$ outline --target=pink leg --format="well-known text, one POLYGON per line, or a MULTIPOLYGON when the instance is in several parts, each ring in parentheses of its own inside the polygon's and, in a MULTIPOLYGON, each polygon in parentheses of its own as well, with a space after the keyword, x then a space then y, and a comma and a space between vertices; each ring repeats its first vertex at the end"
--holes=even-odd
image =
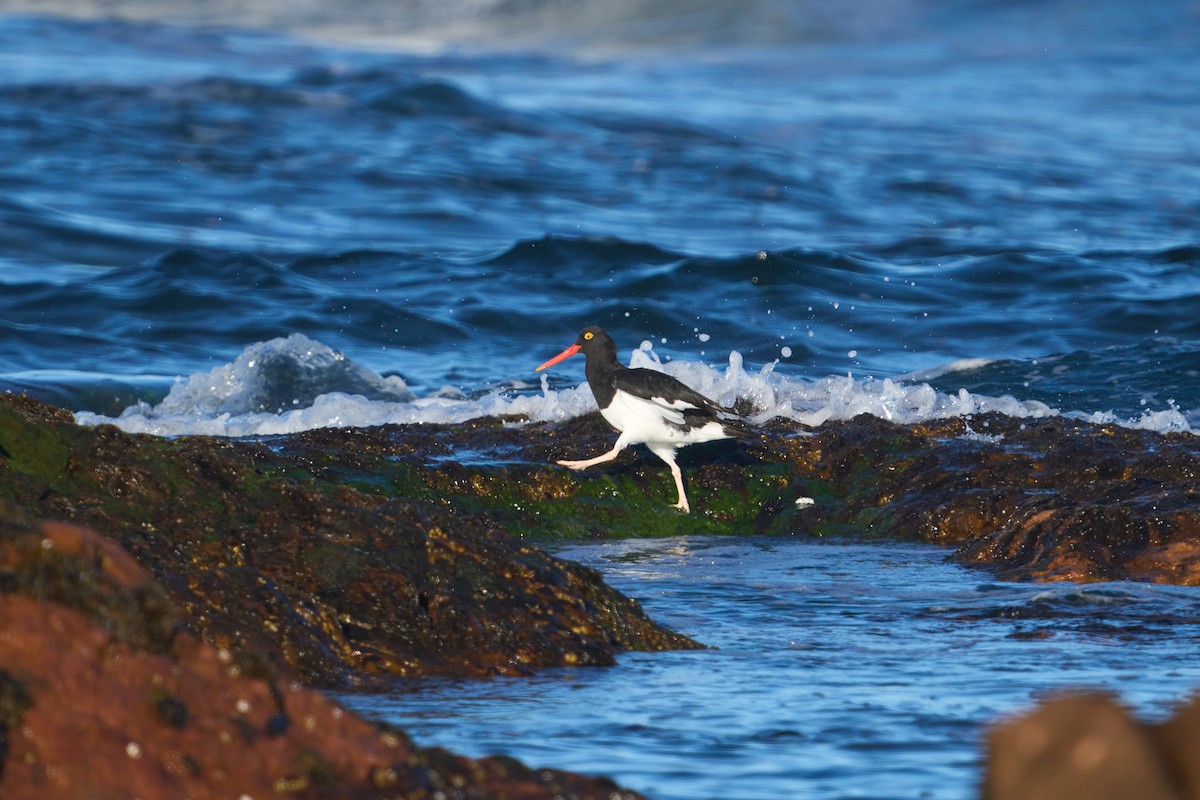
POLYGON ((662 459, 669 467, 675 482, 678 493, 678 502, 672 506, 690 514, 690 506, 685 491, 681 471, 675 460, 675 448, 665 445, 648 445, 650 450, 662 459))
POLYGON ((617 440, 612 450, 594 458, 585 460, 561 460, 557 461, 558 464, 572 469, 579 470, 585 469, 594 465, 615 460, 622 450, 626 448, 628 443, 622 435, 617 440))

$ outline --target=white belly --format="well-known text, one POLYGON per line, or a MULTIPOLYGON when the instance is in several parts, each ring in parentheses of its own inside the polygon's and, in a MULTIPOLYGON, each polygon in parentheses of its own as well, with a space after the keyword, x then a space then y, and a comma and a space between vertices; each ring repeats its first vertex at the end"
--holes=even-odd
MULTIPOLYGON (((728 438, 721 423, 713 421, 694 427, 678 427, 684 424, 684 416, 678 408, 618 391, 610 405, 600 411, 605 419, 621 432, 629 444, 646 443, 661 443, 679 447, 690 444, 728 438)), ((683 408, 694 408, 689 404, 683 404, 683 408)))

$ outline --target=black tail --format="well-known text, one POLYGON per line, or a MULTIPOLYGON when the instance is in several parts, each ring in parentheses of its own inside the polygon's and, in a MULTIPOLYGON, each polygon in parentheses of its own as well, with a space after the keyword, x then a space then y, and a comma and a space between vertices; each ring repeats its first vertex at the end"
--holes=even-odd
POLYGON ((723 410, 722 416, 720 421, 726 434, 732 438, 746 438, 755 435, 755 431, 749 422, 739 416, 734 415, 733 412, 723 410))

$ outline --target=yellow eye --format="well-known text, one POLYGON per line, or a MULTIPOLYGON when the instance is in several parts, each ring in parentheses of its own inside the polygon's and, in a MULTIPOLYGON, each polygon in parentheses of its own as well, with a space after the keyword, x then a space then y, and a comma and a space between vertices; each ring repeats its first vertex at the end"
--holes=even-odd
POLYGON ((585 332, 584 335, 584 339, 587 340, 591 340, 594 336, 595 335, 591 332, 585 332))

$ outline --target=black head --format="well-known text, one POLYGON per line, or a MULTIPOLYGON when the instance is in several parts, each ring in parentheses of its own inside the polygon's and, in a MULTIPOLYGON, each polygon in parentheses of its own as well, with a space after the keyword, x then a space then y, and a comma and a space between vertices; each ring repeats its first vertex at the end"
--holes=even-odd
POLYGON ((592 325, 583 329, 577 338, 575 343, 586 356, 594 353, 601 356, 610 351, 615 359, 616 347, 614 340, 602 327, 592 325))
POLYGON ((597 359, 604 361, 616 361, 616 345, 612 338, 600 326, 588 326, 581 331, 574 344, 553 358, 539 366, 535 371, 540 371, 560 362, 577 353, 582 352, 589 361, 597 359))

